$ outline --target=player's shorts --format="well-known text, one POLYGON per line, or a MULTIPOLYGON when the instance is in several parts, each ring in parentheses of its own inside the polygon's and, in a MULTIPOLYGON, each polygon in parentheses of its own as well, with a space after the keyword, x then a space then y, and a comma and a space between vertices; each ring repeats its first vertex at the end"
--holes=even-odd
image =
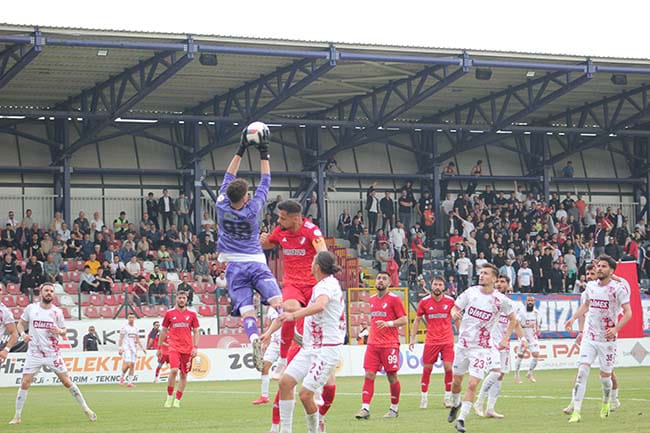
POLYGON ((469 348, 461 347, 457 345, 455 349, 455 357, 453 365, 453 375, 463 375, 468 373, 473 377, 480 379, 484 377, 484 371, 490 367, 492 360, 492 350, 483 348, 469 348))
POLYGON ((327 382, 330 376, 335 370, 339 363, 341 358, 341 351, 340 346, 331 346, 329 347, 323 347, 318 350, 301 350, 288 365, 285 374, 291 376, 298 382, 302 382, 303 386, 313 392, 320 390, 327 382))
POLYGON ((272 341, 266 349, 265 353, 264 351, 263 361, 271 363, 273 363, 279 358, 280 352, 280 346, 279 342, 274 342, 272 341))
POLYGON ((299 284, 288 282, 283 286, 282 291, 283 300, 297 300, 302 306, 306 306, 311 298, 313 289, 313 286, 309 285, 299 284))
POLYGON ((491 348, 490 362, 489 370, 496 369, 500 369, 501 372, 505 374, 509 373, 510 369, 510 349, 500 350, 495 347, 491 348))
POLYGON ((122 361, 126 363, 135 363, 137 360, 137 353, 136 351, 128 350, 124 350, 122 354, 122 361))
POLYGON ((437 345, 429 344, 425 344, 424 347, 422 360, 425 365, 431 364, 435 364, 440 356, 444 362, 453 362, 454 358, 454 346, 453 342, 448 344, 437 345))
POLYGON ((254 305, 253 296, 255 289, 261 296, 262 303, 267 304, 269 299, 282 296, 282 293, 275 278, 266 264, 255 262, 229 262, 226 268, 226 278, 229 284, 228 290, 232 303, 231 316, 240 316, 240 308, 254 305))
POLYGON ((28 352, 23 367, 23 374, 38 374, 43 366, 44 367, 49 368, 53 373, 60 374, 67 373, 67 369, 61 355, 49 356, 43 357, 41 354, 28 352))
POLYGON ((162 365, 163 364, 168 364, 170 363, 169 359, 169 355, 168 352, 164 352, 166 353, 161 353, 161 354, 158 358, 158 363, 162 365))
POLYGON ((365 354, 363 367, 365 371, 374 372, 379 372, 383 369, 386 373, 393 373, 398 371, 400 367, 400 355, 399 346, 389 347, 380 347, 373 345, 367 345, 365 354))
POLYGON ((537 340, 527 343, 526 349, 532 354, 533 353, 537 353, 540 351, 539 344, 537 340))
POLYGON ((168 355, 169 359, 169 364, 171 369, 180 369, 181 374, 185 375, 191 370, 192 358, 191 354, 187 353, 181 353, 173 351, 169 351, 168 355))
POLYGON ((598 342, 583 338, 580 348, 580 364, 585 363, 591 365, 597 357, 601 372, 611 373, 616 362, 617 346, 616 341, 598 342))

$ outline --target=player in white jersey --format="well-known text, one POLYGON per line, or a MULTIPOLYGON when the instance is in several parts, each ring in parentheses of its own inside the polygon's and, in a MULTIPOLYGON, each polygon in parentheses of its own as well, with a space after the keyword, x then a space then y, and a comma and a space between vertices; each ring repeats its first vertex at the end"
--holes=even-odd
POLYGON ((478 286, 473 286, 464 291, 457 299, 452 311, 452 317, 456 320, 461 320, 453 367, 454 373, 452 388, 452 406, 448 418, 450 423, 456 420, 456 430, 462 433, 466 431, 465 426, 465 420, 472 407, 478 384, 484 375, 484 370, 490 365, 493 345, 491 333, 501 314, 506 315, 509 323, 504 337, 496 348, 503 349, 507 346, 509 338, 516 325, 516 318, 510 302, 507 297, 495 290, 495 285, 498 275, 498 269, 492 264, 486 264, 480 270, 478 286), (462 406, 460 393, 462 389, 463 376, 468 373, 470 375, 467 389, 463 397, 462 406))
MULTIPOLYGON (((497 348, 500 342, 505 338, 510 338, 506 334, 509 324, 508 316, 503 313, 499 315, 499 319, 492 330, 492 344, 491 365, 490 372, 483 381, 477 400, 474 404, 474 408, 477 415, 481 417, 498 418, 496 419, 504 418, 504 415, 496 412, 495 407, 501 388, 504 375, 508 373, 510 369, 510 347, 508 342, 507 347, 501 350, 497 348), (484 403, 487 398, 487 411, 484 410, 484 403)), ((510 280, 507 275, 499 275, 495 287, 499 292, 505 295, 511 291, 510 280)), ((523 330, 517 320, 514 331, 520 342, 520 350, 525 350, 527 342, 523 330)))
POLYGON ((268 342, 272 334, 280 328, 283 322, 296 320, 304 317, 303 347, 294 359, 290 362, 280 380, 279 386, 280 396, 279 406, 280 412, 280 433, 291 433, 294 407, 295 403, 293 398, 295 386, 302 381, 302 386, 299 393, 306 415, 308 433, 319 433, 319 414, 318 407, 314 399, 316 392, 322 389, 336 369, 341 357, 340 347, 343 343, 345 330, 344 301, 342 292, 338 281, 334 275, 341 269, 336 263, 336 258, 332 253, 325 251, 317 254, 313 259, 312 272, 317 281, 308 305, 292 313, 284 312, 279 317, 264 334, 263 342, 268 342))
POLYGON ((587 284, 583 303, 565 325, 566 330, 571 330, 575 320, 587 313, 585 323, 585 328, 580 347, 580 363, 576 380, 573 391, 573 401, 574 409, 569 422, 573 423, 581 421, 581 408, 585 393, 591 365, 598 357, 603 395, 600 417, 604 419, 610 415, 610 396, 612 388, 612 380, 611 376, 616 359, 616 339, 618 331, 631 319, 632 313, 629 303, 630 293, 623 283, 611 279, 616 267, 616 261, 607 255, 602 255, 598 258, 597 271, 598 281, 592 281, 587 284), (621 308, 623 312, 622 318, 618 318, 621 308))
MULTIPOLYGON (((540 320, 538 311, 535 307, 535 299, 533 295, 527 295, 526 300, 525 309, 519 309, 517 316, 520 324, 524 331, 527 342, 527 347, 532 357, 530 361, 527 377, 531 382, 535 383, 534 371, 540 357, 538 337, 540 336, 539 322, 540 320)), ((516 384, 521 384, 520 371, 522 361, 525 355, 526 350, 520 349, 515 362, 515 366, 514 379, 516 384)))
POLYGON ((54 297, 54 288, 52 284, 46 283, 40 287, 41 298, 39 302, 31 304, 25 308, 17 326, 18 331, 28 345, 27 356, 24 363, 22 380, 16 399, 16 410, 14 418, 8 424, 20 424, 22 411, 27 397, 29 388, 35 375, 40 371, 42 367, 47 367, 53 371, 61 382, 71 393, 91 421, 96 421, 96 415, 88 406, 77 385, 71 381, 59 349, 59 338, 66 334, 62 310, 52 304, 54 297), (29 334, 25 334, 25 327, 28 327, 29 334))
POLYGON ((126 377, 128 387, 134 387, 133 380, 134 378, 135 364, 137 360, 137 348, 139 347, 146 355, 146 350, 141 342, 138 334, 138 330, 135 326, 135 315, 131 312, 127 317, 127 323, 121 328, 118 341, 119 353, 122 357, 122 374, 118 384, 123 385, 126 377))
POLYGON ((7 357, 11 349, 16 343, 18 339, 18 334, 13 313, 0 301, 0 343, 7 333, 9 336, 4 346, 0 351, 0 362, 3 362, 7 357))
MULTIPOLYGON (((273 364, 279 359, 280 349, 281 331, 277 331, 272 334, 269 345, 265 349, 263 357, 263 365, 261 375, 261 394, 259 398, 251 403, 254 405, 258 405, 270 403, 269 396, 269 390, 270 378, 269 373, 273 364)), ((275 308, 269 307, 267 311, 267 318, 269 326, 276 320, 279 315, 275 308)))

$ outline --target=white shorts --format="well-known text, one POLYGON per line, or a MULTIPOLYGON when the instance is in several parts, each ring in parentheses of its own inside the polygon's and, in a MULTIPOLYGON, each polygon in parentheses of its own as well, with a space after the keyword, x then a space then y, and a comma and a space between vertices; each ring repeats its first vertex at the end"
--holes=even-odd
POLYGON ((598 342, 583 338, 580 348, 580 363, 583 364, 583 363, 591 365, 597 357, 599 363, 600 371, 607 373, 612 373, 616 361, 617 345, 616 341, 598 342))
POLYGON ((530 341, 528 342, 526 347, 528 351, 532 354, 533 353, 539 353, 540 349, 539 348, 539 344, 537 340, 533 341, 530 341))
POLYGON ((315 351, 301 350, 289 364, 286 369, 285 373, 292 377, 298 382, 302 381, 302 385, 312 392, 316 392, 322 388, 327 382, 330 375, 334 372, 340 361, 341 357, 340 346, 333 346, 329 347, 324 347, 315 351))
POLYGON ((277 342, 271 341, 271 342, 264 353, 263 358, 263 362, 268 362, 272 364, 279 358, 280 352, 280 346, 279 342, 277 342))
POLYGON ((510 350, 499 350, 496 348, 492 348, 490 358, 491 361, 490 366, 490 370, 495 369, 500 369, 501 372, 505 374, 509 373, 510 369, 510 350))
POLYGON ((122 354, 122 361, 125 363, 135 363, 137 360, 137 351, 128 350, 124 350, 122 354))
POLYGON ((485 370, 490 368, 492 361, 492 349, 478 348, 466 348, 456 345, 455 350, 455 356, 453 366, 453 375, 463 375, 469 372, 470 376, 480 379, 483 379, 485 370))
POLYGON ((53 373, 59 374, 68 373, 62 357, 60 354, 44 357, 40 354, 33 354, 28 352, 23 367, 23 374, 38 374, 43 366, 44 367, 49 368, 53 373))

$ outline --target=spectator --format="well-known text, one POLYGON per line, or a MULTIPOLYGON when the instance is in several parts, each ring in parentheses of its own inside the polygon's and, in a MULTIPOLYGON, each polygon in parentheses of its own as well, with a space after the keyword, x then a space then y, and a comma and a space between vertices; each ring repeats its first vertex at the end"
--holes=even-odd
POLYGON ((430 249, 433 245, 434 237, 434 230, 435 216, 430 205, 427 205, 424 210, 422 216, 422 223, 425 234, 427 241, 427 245, 430 249))
POLYGON ((104 268, 99 268, 95 277, 95 281, 99 284, 98 289, 103 292, 107 295, 112 294, 112 286, 114 282, 112 278, 107 274, 105 274, 104 268))
POLYGON ((412 210, 414 205, 414 201, 410 198, 406 189, 402 189, 400 197, 398 201, 398 208, 399 220, 403 223, 406 228, 411 228, 411 222, 412 210))
MULTIPOLYGON (((451 160, 443 170, 442 175, 443 175, 440 181, 440 195, 444 198, 447 194, 448 185, 449 181, 448 177, 457 176, 457 171, 455 163, 451 160)), ((446 213, 449 214, 449 212, 446 213)))
POLYGON ((26 270, 30 270, 33 278, 37 285, 41 285, 44 281, 44 273, 43 268, 40 262, 38 261, 36 256, 31 256, 29 260, 26 265, 26 270))
POLYGON ((469 258, 466 258, 465 251, 461 251, 459 259, 457 259, 455 263, 455 267, 459 277, 459 282, 458 293, 460 294, 464 292, 469 286, 471 280, 472 270, 473 266, 469 258))
POLYGON ((83 337, 83 351, 98 351, 98 346, 100 343, 99 337, 96 335, 95 327, 91 325, 88 329, 88 333, 83 337))
POLYGON ((18 221, 15 219, 15 215, 13 210, 8 211, 8 218, 5 223, 6 226, 10 226, 11 230, 15 230, 19 225, 18 221))
POLYGON ((158 220, 159 212, 159 203, 154 197, 153 192, 149 192, 147 196, 146 205, 146 212, 153 223, 157 229, 160 229, 158 220))
POLYGON ((575 294, 579 294, 583 292, 586 288, 587 283, 585 274, 581 274, 579 279, 575 284, 573 288, 573 293, 575 294))
POLYGON ((200 241, 199 250, 200 254, 205 256, 206 260, 213 260, 217 258, 215 253, 216 249, 215 244, 208 236, 204 236, 200 241))
POLYGON ((412 242, 411 249, 415 254, 417 265, 417 269, 418 275, 422 275, 423 271, 423 263, 426 251, 427 252, 431 250, 423 245, 425 244, 422 239, 424 233, 420 232, 416 232, 416 234, 412 242))
MULTIPOLYGON (((478 160, 476 164, 472 169, 470 173, 472 177, 473 176, 474 176, 478 177, 482 175, 482 160, 478 160)), ((468 196, 471 196, 476 190, 478 183, 478 182, 473 180, 469 182, 468 183, 468 184, 466 192, 468 196)))
POLYGON ((62 284, 62 277, 60 271, 59 266, 54 260, 54 254, 49 254, 47 257, 47 262, 43 265, 44 275, 44 281, 51 283, 57 283, 62 284))
POLYGON ((158 209, 162 216, 162 228, 163 232, 167 232, 167 227, 172 224, 172 216, 175 211, 173 199, 168 195, 168 190, 164 188, 163 193, 158 202, 158 209))
POLYGON ((535 282, 535 278, 532 269, 528 267, 528 262, 524 261, 521 268, 517 271, 517 284, 520 291, 524 293, 529 293, 533 292, 535 282))
POLYGON ((458 292, 457 284, 453 275, 450 275, 447 280, 446 285, 447 294, 455 298, 457 296, 458 292))
POLYGON ((168 309, 170 304, 168 297, 166 287, 160 279, 153 279, 149 287, 149 294, 150 302, 153 301, 152 303, 156 305, 165 305, 168 309))
POLYGON ((153 305, 152 299, 149 295, 149 286, 146 282, 144 276, 138 275, 134 284, 131 298, 133 303, 135 303, 138 307, 142 307, 143 303, 149 305, 153 305))
POLYGON ((377 219, 379 211, 379 201, 376 196, 376 190, 377 182, 373 182, 373 183, 369 188, 367 192, 366 202, 365 207, 368 217, 368 229, 370 234, 374 234, 377 228, 377 219))
POLYGON ((114 255, 112 260, 109 265, 111 279, 112 277, 114 280, 123 281, 127 281, 131 280, 130 275, 126 268, 125 264, 120 260, 118 255, 114 255))
POLYGON ((379 244, 379 248, 375 255, 375 258, 377 262, 377 269, 381 272, 386 272, 388 264, 391 260, 391 253, 386 242, 379 244))
POLYGON ((560 267, 560 262, 554 262, 553 267, 550 274, 548 286, 550 287, 550 292, 556 293, 565 292, 565 276, 560 267))
POLYGON ((116 239, 121 240, 126 239, 126 236, 129 229, 129 223, 126 217, 126 211, 121 211, 118 218, 113 221, 113 232, 116 239))
POLYGON ((621 255, 619 251, 617 239, 615 237, 611 237, 609 238, 609 242, 605 247, 605 253, 617 261, 620 259, 621 255))
POLYGON ((90 224, 83 211, 80 211, 78 217, 72 223, 78 225, 80 231, 84 234, 89 233, 89 234, 94 235, 94 233, 90 233, 90 224))
POLYGON ((218 278, 215 279, 216 293, 216 294, 218 298, 222 296, 228 296, 228 284, 225 276, 225 272, 221 271, 219 274, 218 278))
POLYGON ((92 274, 90 266, 84 265, 84 271, 80 277, 79 291, 83 293, 97 292, 101 291, 100 284, 98 281, 96 281, 95 275, 92 274))
POLYGON ((389 243, 393 245, 394 251, 394 259, 400 268, 402 264, 401 257, 401 252, 402 248, 406 246, 407 242, 407 238, 401 221, 397 221, 396 225, 390 230, 389 237, 389 243))
MULTIPOLYGON (((213 232, 214 231, 215 223, 214 219, 210 216, 211 215, 207 212, 208 211, 204 212, 201 221, 201 225, 205 231, 213 232)), ((272 217, 269 213, 269 221, 270 221, 272 217)))
MULTIPOLYGON (((33 212, 32 213, 32 209, 25 209, 25 214, 20 224, 25 223, 26 228, 27 227, 31 227, 34 223, 32 216, 33 212)), ((15 230, 18 227, 14 227, 15 230)))
POLYGON ((177 286, 177 292, 185 291, 188 295, 188 305, 192 306, 193 301, 194 291, 193 287, 188 283, 189 279, 187 274, 186 274, 184 275, 183 275, 181 283, 177 286))
POLYGON ((123 247, 120 251, 118 255, 120 259, 123 263, 126 263, 130 261, 132 257, 137 256, 136 252, 133 248, 131 243, 129 242, 125 242, 123 247))
POLYGON ((574 285, 578 276, 578 265, 577 259, 575 255, 575 250, 571 247, 563 257, 563 262, 566 268, 566 276, 565 291, 574 291, 574 285))
POLYGON ((566 164, 564 168, 562 170, 562 177, 569 178, 573 178, 574 176, 574 168, 570 159, 566 164))
POLYGON ((21 276, 20 283, 20 290, 23 294, 31 297, 32 294, 38 296, 38 288, 40 284, 40 278, 32 274, 32 268, 27 267, 21 276))
POLYGON ((374 245, 374 241, 367 228, 364 228, 362 233, 359 237, 359 240, 357 246, 357 253, 359 257, 364 258, 373 257, 374 245))
POLYGON ((54 217, 51 221, 49 227, 49 232, 54 233, 60 230, 64 221, 61 212, 55 212, 55 216, 54 217))
MULTIPOLYGON (((338 165, 336 159, 331 157, 325 162, 324 170, 328 173, 333 173, 336 171, 340 173, 344 172, 338 165)), ((336 192, 336 182, 337 178, 332 176, 328 176, 330 177, 326 177, 327 183, 327 191, 331 191, 336 192)))
POLYGON ((2 282, 5 286, 9 283, 19 284, 19 279, 18 272, 15 261, 10 254, 5 254, 3 258, 2 267, 0 269, 0 273, 2 282))
POLYGON ((188 265, 187 267, 188 262, 187 258, 181 246, 177 246, 170 254, 171 259, 174 267, 177 271, 182 272, 188 271, 188 265))
POLYGON ((142 271, 142 267, 138 261, 136 256, 132 256, 130 260, 126 265, 126 270, 128 274, 127 277, 128 279, 132 280, 136 279, 141 275, 142 271))
POLYGON ((174 268, 174 263, 165 245, 161 245, 158 254, 158 263, 161 269, 169 270, 174 268))
POLYGON ((415 290, 415 289, 417 282, 418 275, 419 275, 417 271, 417 261, 414 257, 409 264, 407 270, 407 280, 409 288, 409 290, 415 290))
POLYGON ((97 258, 96 254, 95 253, 91 253, 88 260, 84 263, 84 266, 88 266, 92 275, 97 275, 97 272, 101 265, 101 263, 97 258))
POLYGON ((359 242, 360 237, 362 234, 364 229, 361 224, 361 220, 356 216, 353 220, 352 224, 348 230, 347 238, 350 243, 350 248, 356 249, 359 242))
POLYGON ((192 224, 190 218, 191 203, 189 199, 185 195, 184 191, 181 191, 178 198, 176 199, 174 204, 174 208, 177 214, 177 227, 182 227, 186 224, 191 227, 192 224))
POLYGON ((210 271, 208 262, 205 255, 201 254, 195 264, 194 269, 194 276, 195 280, 202 282, 206 282, 213 283, 212 279, 209 274, 210 271))
POLYGON ((390 226, 391 228, 395 227, 395 205, 393 200, 391 196, 393 194, 389 191, 386 191, 384 197, 380 200, 379 205, 380 211, 382 215, 382 229, 389 230, 386 226, 390 226))
POLYGON ((101 213, 99 211, 95 211, 93 214, 93 219, 90 221, 91 229, 94 223, 95 228, 95 232, 101 232, 103 227, 106 225, 101 217, 101 213))

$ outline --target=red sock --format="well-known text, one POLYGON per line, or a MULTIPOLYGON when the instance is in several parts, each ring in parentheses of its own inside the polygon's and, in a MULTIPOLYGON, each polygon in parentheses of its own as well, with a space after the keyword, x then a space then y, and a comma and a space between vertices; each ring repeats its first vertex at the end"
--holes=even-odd
POLYGON ((445 383, 445 391, 447 392, 451 392, 452 385, 453 379, 453 370, 448 370, 450 371, 445 371, 444 381, 445 383))
POLYGON ((289 322, 285 322, 282 324, 281 333, 280 354, 280 358, 286 359, 295 333, 295 324, 294 320, 289 322))
POLYGON ((364 380, 362 396, 362 403, 365 404, 370 404, 374 394, 374 380, 371 380, 367 378, 364 379, 364 380))
POLYGON ((421 391, 424 393, 428 392, 428 390, 430 382, 430 377, 432 372, 432 368, 426 368, 426 366, 423 370, 421 380, 421 391))
POLYGON ((401 386, 399 381, 395 381, 397 382, 390 384, 391 404, 395 404, 396 405, 399 403, 400 397, 401 386))
POLYGON ((324 402, 323 406, 320 407, 319 411, 321 416, 325 416, 329 410, 334 400, 336 392, 336 385, 324 385, 322 393, 322 397, 324 402))
POLYGON ((172 396, 174 391, 174 387, 172 386, 168 386, 167 388, 167 392, 168 396, 172 396))
POLYGON ((280 423, 279 399, 280 395, 279 391, 277 391, 275 397, 273 405, 272 414, 272 424, 279 425, 280 423))
POLYGON ((159 365, 156 369, 155 374, 156 379, 159 375, 161 369, 161 365, 159 365))
POLYGON ((183 395, 183 392, 181 391, 176 391, 176 398, 177 400, 181 400, 183 395))

